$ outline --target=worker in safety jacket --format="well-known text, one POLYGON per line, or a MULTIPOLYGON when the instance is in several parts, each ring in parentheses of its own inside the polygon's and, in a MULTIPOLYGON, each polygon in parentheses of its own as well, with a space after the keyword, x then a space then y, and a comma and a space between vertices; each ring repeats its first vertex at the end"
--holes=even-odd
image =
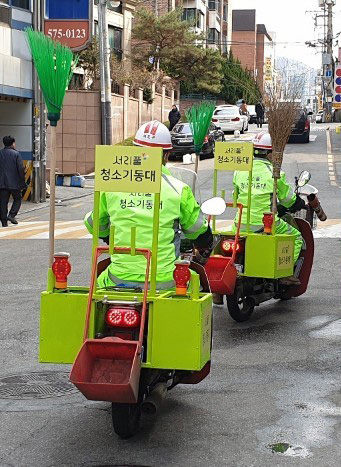
MULTIPOLYGON (((250 217, 250 230, 253 232, 262 232, 264 228, 263 221, 263 213, 272 211, 272 203, 274 182, 273 175, 273 167, 271 161, 272 147, 272 143, 270 134, 266 132, 259 132, 253 140, 254 148, 254 156, 252 178, 252 193, 250 217)), ((278 204, 292 212, 296 212, 305 206, 305 202, 295 193, 287 182, 285 173, 281 171, 281 176, 278 181, 277 192, 278 204)), ((248 195, 249 173, 246 171, 235 171, 233 180, 234 190, 237 195, 237 201, 245 206, 248 204, 248 195)), ((303 241, 301 233, 276 215, 276 234, 290 234, 295 236, 294 262, 296 262, 300 253, 303 241)), ((280 280, 283 285, 300 285, 300 281, 294 275, 280 280)), ((243 210, 242 217, 241 231, 246 231, 247 225, 247 210, 243 210)), ((223 297, 217 294, 213 294, 213 300, 216 305, 223 305, 223 297)), ((234 230, 235 232, 239 214, 236 214, 234 230)))
MULTIPOLYGON (((158 121, 151 121, 141 126, 135 137, 134 144, 143 147, 158 147, 163 148, 163 160, 161 190, 161 200, 157 274, 157 286, 158 290, 171 288, 175 285, 173 279, 174 263, 180 255, 180 237, 181 231, 188 239, 192 239, 198 252, 197 259, 203 263, 209 256, 213 247, 213 238, 211 230, 189 186, 173 177, 165 167, 172 145, 170 133, 166 126, 158 121)), ((153 210, 154 196, 150 194, 102 192, 100 196, 100 237, 108 241, 110 225, 115 225, 115 244, 124 247, 130 247, 131 227, 136 226, 136 248, 151 248, 153 233, 153 210)), ((111 265, 98 277, 98 287, 106 287, 115 285, 130 287, 143 286, 146 270, 146 259, 139 255, 134 256, 119 254, 114 254, 111 258, 111 265)), ((93 231, 93 213, 91 212, 85 216, 85 225, 91 234, 93 231)))

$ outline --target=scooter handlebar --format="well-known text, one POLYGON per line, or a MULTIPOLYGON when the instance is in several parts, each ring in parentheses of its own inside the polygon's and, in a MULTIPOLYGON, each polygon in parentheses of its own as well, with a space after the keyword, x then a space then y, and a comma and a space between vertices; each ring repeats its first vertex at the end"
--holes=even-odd
POLYGON ((314 194, 309 194, 307 197, 309 205, 313 209, 317 216, 321 221, 325 221, 327 220, 327 216, 324 211, 316 195, 314 194))

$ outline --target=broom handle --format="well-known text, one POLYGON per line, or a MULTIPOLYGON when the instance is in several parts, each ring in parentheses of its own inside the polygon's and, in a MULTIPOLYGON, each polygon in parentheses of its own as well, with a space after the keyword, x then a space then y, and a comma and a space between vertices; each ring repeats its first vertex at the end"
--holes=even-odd
POLYGON ((199 159, 200 156, 196 154, 195 163, 195 172, 197 175, 198 171, 199 159))
POLYGON ((276 224, 275 217, 276 219, 277 207, 277 188, 278 184, 277 183, 278 180, 275 176, 274 178, 273 195, 272 206, 272 210, 274 218, 272 230, 272 234, 274 235, 275 234, 276 224))
POLYGON ((51 133, 50 170, 50 206, 49 229, 49 267, 51 268, 53 263, 54 255, 55 231, 55 183, 56 161, 56 127, 51 126, 51 133))

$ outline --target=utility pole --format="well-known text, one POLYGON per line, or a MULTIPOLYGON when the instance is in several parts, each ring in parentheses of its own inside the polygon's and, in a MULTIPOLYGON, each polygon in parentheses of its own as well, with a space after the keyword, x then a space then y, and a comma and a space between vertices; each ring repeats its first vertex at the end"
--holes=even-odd
POLYGON ((334 74, 333 57, 333 12, 334 0, 324 0, 327 7, 327 28, 326 47, 326 51, 329 58, 329 62, 326 66, 326 71, 325 75, 330 75, 326 83, 325 104, 325 116, 326 122, 331 122, 332 112, 333 85, 334 74))
MULTIPOLYGON (((111 90, 110 61, 110 51, 107 16, 107 6, 108 0, 98 0, 98 22, 99 38, 100 60, 101 94, 102 125, 102 144, 108 145, 112 145, 113 140, 112 135, 112 113, 111 90)), ((116 3, 115 1, 110 3, 116 3)))

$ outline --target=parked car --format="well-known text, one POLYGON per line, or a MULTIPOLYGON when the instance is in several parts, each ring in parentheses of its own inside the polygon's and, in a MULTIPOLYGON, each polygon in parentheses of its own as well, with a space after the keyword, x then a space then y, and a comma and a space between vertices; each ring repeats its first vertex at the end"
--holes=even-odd
MULTIPOLYGON (((194 153, 194 142, 192 133, 191 128, 189 123, 178 123, 173 129, 171 133, 173 148, 171 152, 171 156, 177 158, 189 153, 194 153)), ((223 131, 215 125, 211 124, 209 128, 208 132, 205 138, 201 154, 201 157, 206 156, 214 157, 214 153, 215 141, 224 141, 225 139, 223 131)))
POLYGON ((242 115, 238 106, 232 105, 224 105, 216 107, 213 115, 212 122, 218 126, 225 132, 234 132, 235 130, 239 130, 241 134, 248 130, 248 118, 246 115, 242 115))
POLYGON ((257 123, 257 116, 255 108, 255 105, 248 105, 248 111, 249 115, 248 116, 248 120, 249 124, 257 123))
POLYGON ((297 142, 304 143, 309 143, 310 129, 310 120, 309 116, 313 113, 312 112, 308 112, 304 109, 300 109, 298 113, 298 117, 295 123, 293 124, 291 134, 289 139, 289 143, 293 143, 297 142))
POLYGON ((319 111, 316 115, 316 123, 323 123, 323 110, 319 111))

